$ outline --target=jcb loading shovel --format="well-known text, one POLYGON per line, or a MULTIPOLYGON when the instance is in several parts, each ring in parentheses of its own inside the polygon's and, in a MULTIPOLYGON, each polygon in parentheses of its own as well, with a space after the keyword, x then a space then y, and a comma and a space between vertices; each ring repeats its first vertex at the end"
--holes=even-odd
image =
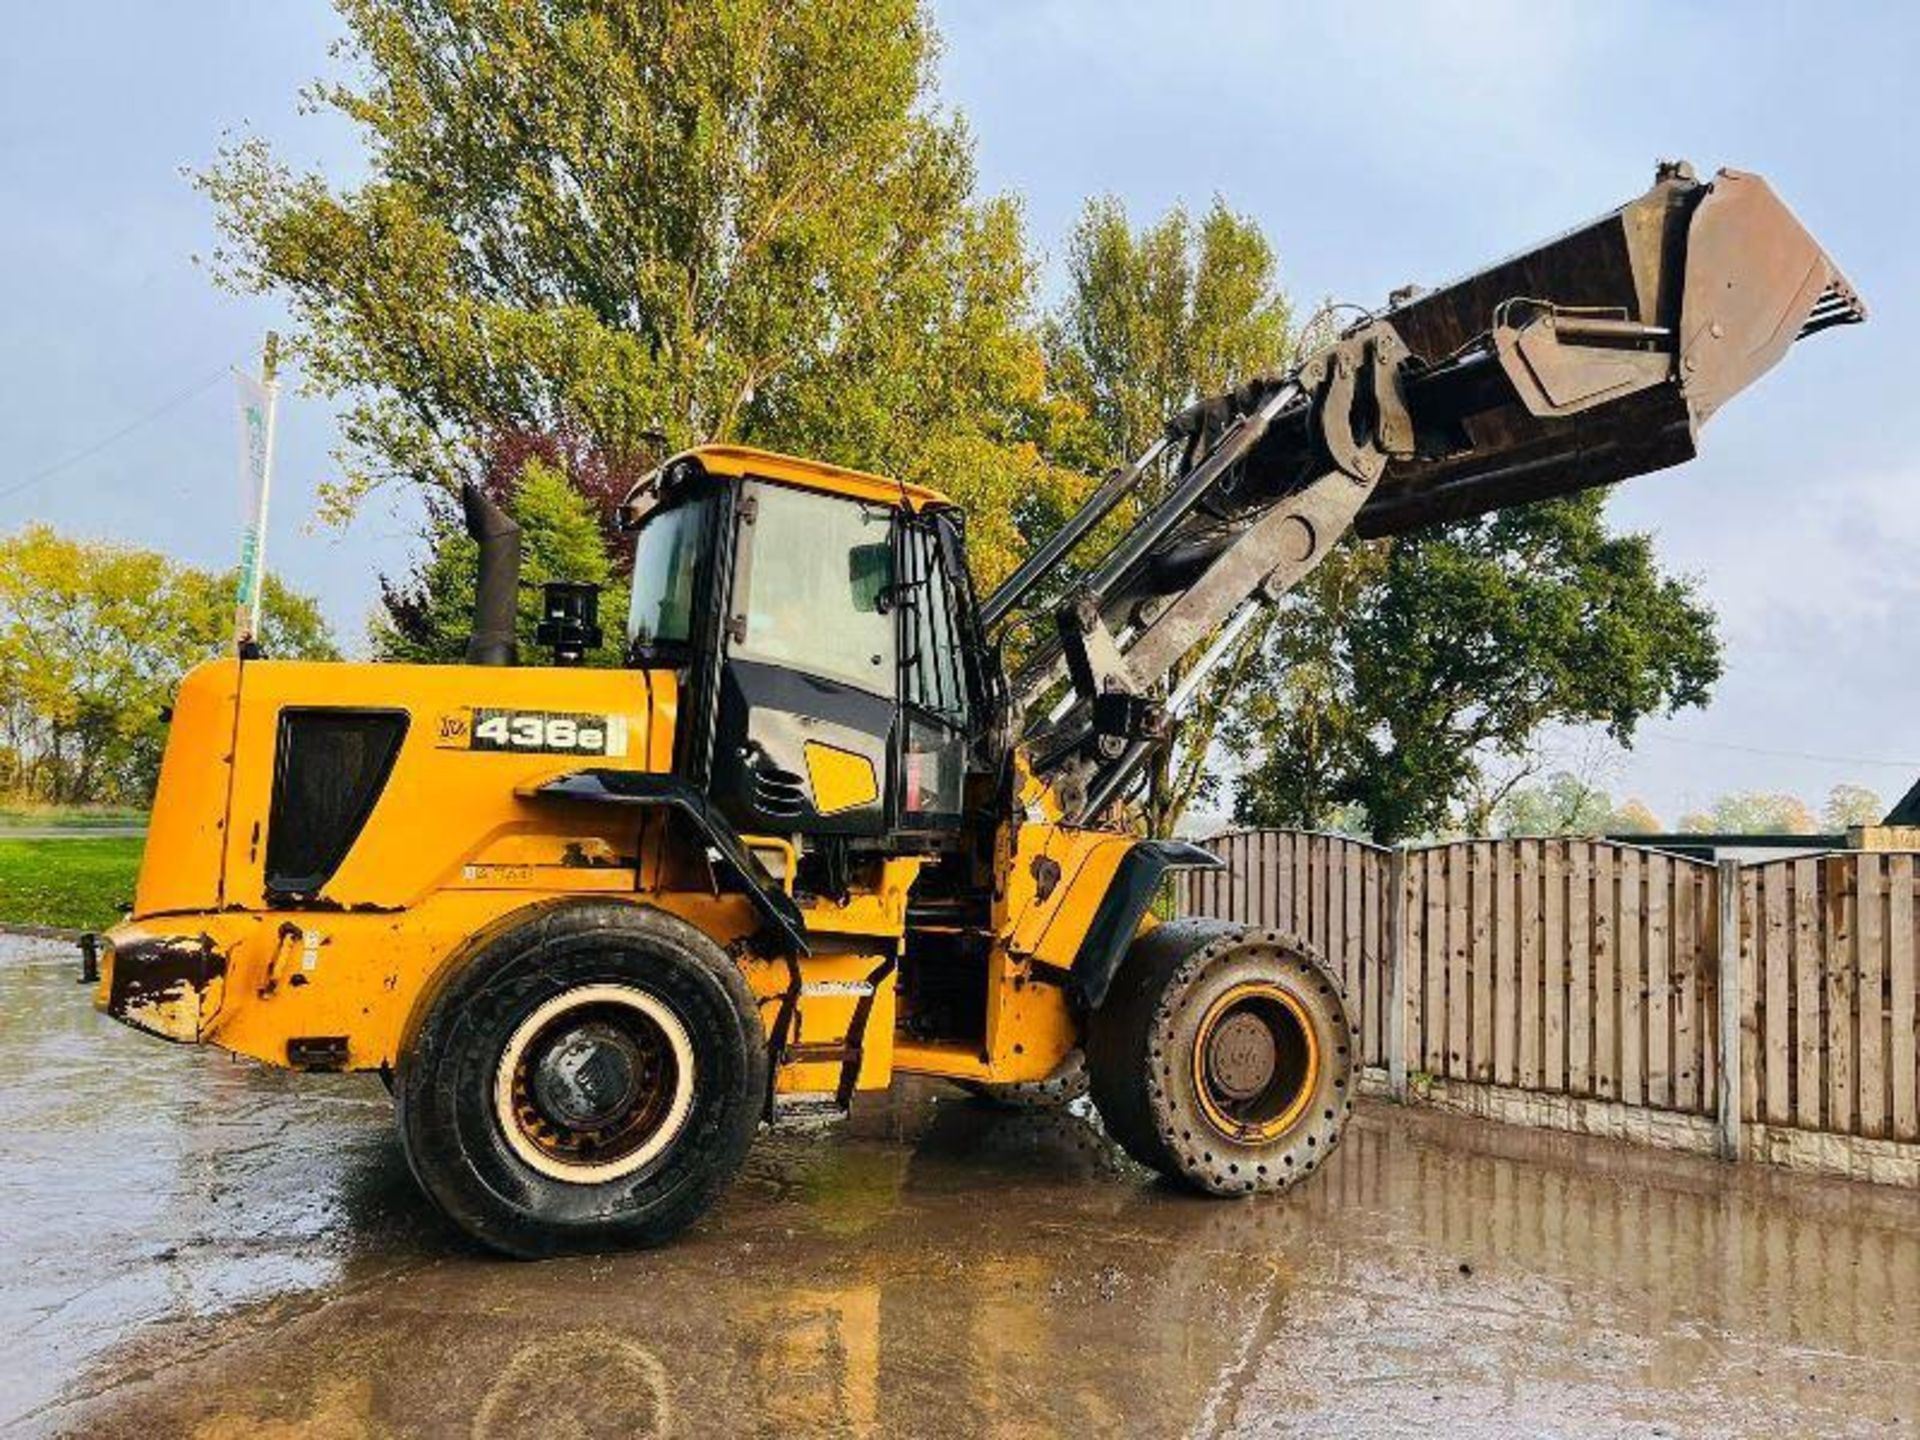
POLYGON ((1272 930, 1150 918, 1149 903, 1169 870, 1218 864, 1207 852, 1104 825, 1250 616, 1308 573, 1349 528, 1379 536, 1632 476, 1690 458, 1700 425, 1807 333, 1865 317, 1852 289, 1762 181, 1728 171, 1704 184, 1671 165, 1642 198, 1549 244, 1363 319, 1295 366, 1189 408, 982 604, 970 588, 961 513, 936 491, 810 461, 715 444, 674 457, 628 497, 635 558, 622 670, 568 668, 599 632, 581 586, 549 596, 550 666, 516 666, 511 623, 518 543, 510 520, 475 492, 467 512, 483 557, 471 662, 459 667, 218 661, 188 675, 178 696, 132 917, 105 937, 98 1004, 134 1027, 299 1069, 382 1070, 393 1083, 403 1146, 425 1190, 462 1227, 510 1253, 667 1238, 703 1211, 733 1174, 760 1120, 793 1109, 836 1111, 903 1072, 948 1078, 1002 1097, 1071 1094, 1082 1071, 1109 1130, 1142 1162, 1211 1195, 1280 1190, 1312 1171, 1340 1140, 1352 1097, 1353 1037, 1337 983, 1303 939, 1272 930), (1053 630, 1009 683, 995 639, 1019 613, 1039 608, 1053 630), (1107 554, 1076 565, 1078 543, 1129 494, 1148 498, 1107 554))

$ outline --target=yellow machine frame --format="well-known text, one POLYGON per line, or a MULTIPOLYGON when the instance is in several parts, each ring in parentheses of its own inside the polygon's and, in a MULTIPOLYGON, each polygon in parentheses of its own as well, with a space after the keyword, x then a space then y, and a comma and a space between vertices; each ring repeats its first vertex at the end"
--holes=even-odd
MULTIPOLYGON (((1081 1043, 1065 989, 1036 978, 1069 970, 1133 837, 1060 824, 1046 788, 1027 778, 1020 811, 996 839, 1004 882, 994 900, 985 1033, 981 1044, 896 1037, 894 966, 906 937, 907 895, 926 860, 913 855, 885 859, 842 899, 801 899, 808 955, 765 958, 747 945, 759 921, 746 897, 719 889, 696 844, 661 817, 537 796, 540 785, 579 767, 565 757, 476 750, 466 744, 473 709, 524 707, 604 715, 624 729, 623 753, 596 758, 605 769, 670 771, 680 696, 671 671, 216 660, 195 669, 180 686, 132 915, 106 936, 97 1006, 136 1027, 175 1041, 211 1043, 275 1066, 390 1071, 437 987, 489 938, 546 907, 589 896, 654 907, 685 919, 734 953, 757 998, 770 1035, 783 1003, 794 1003, 776 1092, 833 1092, 842 1061, 823 1057, 843 1047, 862 1008, 857 1089, 885 1088, 896 1070, 999 1084, 1044 1079, 1081 1043), (404 709, 410 720, 390 777, 318 906, 280 903, 267 893, 263 864, 281 712, 321 700, 328 706, 404 709)), ((707 446, 695 452, 710 475, 757 475, 911 511, 943 500, 935 491, 744 447, 707 446)), ((785 838, 745 836, 748 847, 779 860, 785 838)), ((770 864, 791 893, 793 864, 770 864)))

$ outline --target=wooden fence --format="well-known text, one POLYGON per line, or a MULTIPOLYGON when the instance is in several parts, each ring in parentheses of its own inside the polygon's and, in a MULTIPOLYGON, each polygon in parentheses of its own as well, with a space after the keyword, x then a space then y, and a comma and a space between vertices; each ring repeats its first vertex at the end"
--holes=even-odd
POLYGON ((1859 852, 1771 862, 1742 869, 1739 878, 1743 924, 1739 956, 1742 1116, 1752 1122, 1861 1137, 1920 1141, 1920 1085, 1916 1081, 1917 953, 1914 855, 1905 853, 1859 852))
MULTIPOLYGON (((1854 851, 1747 866, 1700 862, 1594 839, 1523 839, 1387 849, 1336 835, 1247 830, 1208 841, 1226 868, 1183 875, 1176 898, 1183 911, 1290 931, 1314 947, 1345 985, 1365 1064, 1385 1070, 1397 1095, 1438 1081, 1706 1119, 1723 1154, 1778 1151, 1768 1132, 1789 1131, 1909 1144, 1920 1141, 1920 972, 1915 855, 1854 851)), ((1920 1151, 1888 1162, 1920 1176, 1920 1151)))

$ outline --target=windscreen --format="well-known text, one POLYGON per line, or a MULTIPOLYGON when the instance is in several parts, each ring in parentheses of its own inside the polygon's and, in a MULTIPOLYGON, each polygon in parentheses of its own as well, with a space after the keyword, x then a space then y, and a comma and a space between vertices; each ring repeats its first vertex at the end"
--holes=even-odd
POLYGON ((643 520, 636 534, 627 635, 630 650, 689 643, 692 633, 696 574, 713 502, 710 496, 690 497, 658 508, 643 520))

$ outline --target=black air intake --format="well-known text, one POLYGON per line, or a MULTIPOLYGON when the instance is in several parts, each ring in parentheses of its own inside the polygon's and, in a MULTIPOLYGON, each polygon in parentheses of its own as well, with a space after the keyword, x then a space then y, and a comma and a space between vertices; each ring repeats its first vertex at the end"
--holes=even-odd
POLYGON ((477 665, 514 665, 517 661, 516 630, 521 534, 519 526, 469 481, 462 486, 461 498, 466 530, 479 547, 473 626, 465 657, 467 663, 477 665))
POLYGON ((292 707, 280 711, 265 860, 266 889, 276 902, 311 897, 324 886, 347 855, 388 782, 409 723, 403 711, 345 708, 292 707))

